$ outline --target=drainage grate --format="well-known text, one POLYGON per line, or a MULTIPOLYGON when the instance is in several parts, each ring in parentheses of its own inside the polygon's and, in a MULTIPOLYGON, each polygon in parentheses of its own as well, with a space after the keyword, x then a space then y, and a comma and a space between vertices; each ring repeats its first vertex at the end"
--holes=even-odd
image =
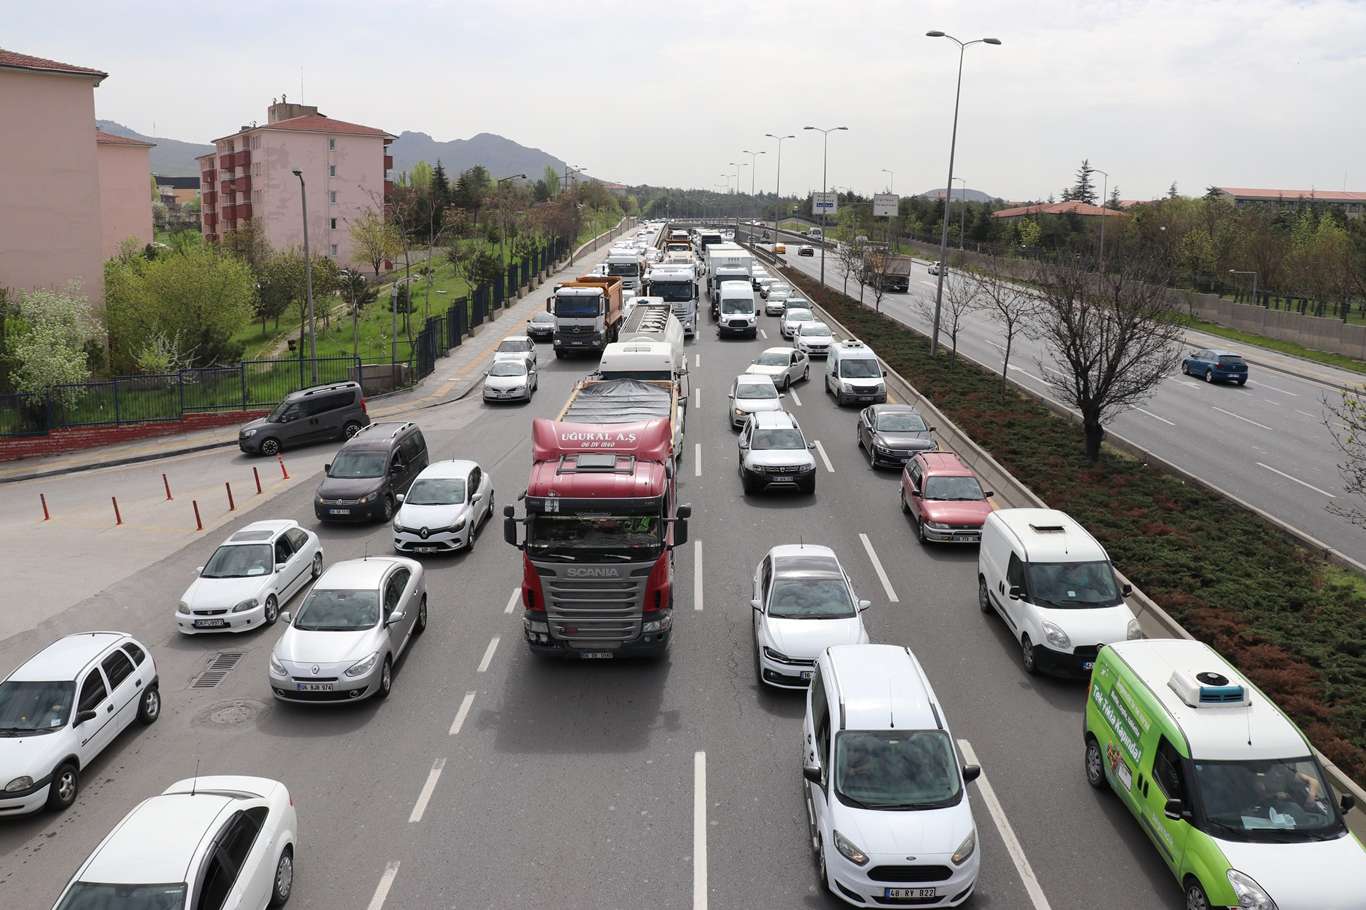
POLYGON ((196 678, 192 685, 193 688, 212 688, 217 686, 244 656, 244 652, 220 652, 212 658, 207 669, 196 678))

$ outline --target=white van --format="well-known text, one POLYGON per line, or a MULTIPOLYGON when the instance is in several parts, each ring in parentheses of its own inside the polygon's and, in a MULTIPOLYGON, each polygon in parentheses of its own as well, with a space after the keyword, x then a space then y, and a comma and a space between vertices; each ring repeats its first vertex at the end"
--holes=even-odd
POLYGON ((730 280, 720 283, 717 324, 719 336, 724 337, 728 334, 744 336, 754 339, 757 335, 757 317, 754 292, 749 281, 743 280, 730 280))
POLYGON ((1077 522, 1061 510, 1018 508, 992 511, 983 525, 979 557, 979 607, 983 613, 998 612, 1020 646, 1023 666, 1029 674, 1045 671, 1081 676, 1091 673, 1100 646, 1143 637, 1138 623, 1125 601, 1132 588, 1120 584, 1104 548, 1077 522))
POLYGON ((886 388, 884 380, 885 373, 872 350, 855 338, 832 345, 829 350, 825 376, 825 390, 834 395, 839 405, 855 402, 860 403, 884 403, 887 399, 886 388))

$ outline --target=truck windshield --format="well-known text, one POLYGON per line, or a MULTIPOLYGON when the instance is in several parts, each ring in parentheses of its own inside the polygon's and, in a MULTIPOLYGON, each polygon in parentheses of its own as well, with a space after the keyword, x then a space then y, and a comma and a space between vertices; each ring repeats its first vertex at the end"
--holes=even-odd
POLYGON ((1117 606, 1123 602, 1110 564, 1106 561, 1066 563, 1029 563, 1026 570, 1027 592, 1031 603, 1041 607, 1071 609, 1081 609, 1117 606))
POLYGON ((608 262, 608 274, 614 276, 634 277, 639 275, 639 265, 637 262, 621 263, 616 263, 608 262))
POLYGON ((720 306, 720 311, 725 314, 754 314, 754 304, 752 299, 736 298, 728 298, 722 300, 720 306))
POLYGON ((652 295, 662 297, 666 302, 685 301, 692 300, 694 293, 694 287, 691 281, 680 281, 678 282, 652 282, 650 286, 652 295))
POLYGON ((557 551, 585 548, 603 549, 656 550, 661 546, 664 524, 658 514, 615 514, 594 512, 577 514, 555 514, 533 513, 528 526, 528 546, 534 550, 557 551))
POLYGON ((1308 755, 1301 758, 1244 761, 1194 762, 1196 788, 1203 811, 1199 826, 1213 837, 1240 841, 1286 843, 1334 839, 1347 833, 1316 763, 1308 755))
POLYGON ((567 318, 589 318, 598 316, 600 308, 600 298, 595 296, 571 296, 567 297, 555 297, 555 316, 567 318))

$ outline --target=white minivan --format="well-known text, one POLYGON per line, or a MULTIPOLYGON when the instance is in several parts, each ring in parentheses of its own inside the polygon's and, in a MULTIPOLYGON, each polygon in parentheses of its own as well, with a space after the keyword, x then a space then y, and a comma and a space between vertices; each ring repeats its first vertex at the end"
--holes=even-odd
POLYGON ((856 339, 850 339, 829 346, 825 377, 825 390, 835 397, 837 404, 857 403, 864 404, 887 402, 887 395, 883 367, 872 350, 856 339))
POLYGON ((1021 647, 1022 663, 1029 674, 1045 671, 1084 677, 1090 673, 1101 645, 1143 637, 1138 623, 1125 601, 1131 587, 1118 581, 1105 549, 1078 523, 1064 512, 1050 509, 1020 508, 993 511, 983 524, 978 567, 978 603, 982 613, 998 612, 1021 647))
POLYGON ((746 281, 724 281, 720 284, 717 328, 719 336, 724 337, 728 334, 746 336, 754 339, 757 335, 757 319, 754 292, 750 283, 746 281))

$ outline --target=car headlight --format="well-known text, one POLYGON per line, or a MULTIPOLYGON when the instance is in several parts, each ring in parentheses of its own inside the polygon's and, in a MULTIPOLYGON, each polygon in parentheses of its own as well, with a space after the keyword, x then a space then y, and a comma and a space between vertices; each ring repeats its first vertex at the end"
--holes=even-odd
POLYGON ((284 677, 288 675, 286 670, 282 663, 277 658, 273 653, 269 660, 269 666, 271 674, 278 677, 284 677))
POLYGON ((1238 900, 1237 907, 1241 910, 1278 910, 1274 900, 1249 876, 1235 869, 1228 869, 1227 878, 1238 900))
POLYGON ((765 645, 762 650, 765 657, 776 662, 785 663, 790 663, 790 659, 785 655, 765 645))
POLYGON ((1144 637, 1139 623, 1137 619, 1131 619, 1128 623, 1126 631, 1126 640, 1134 640, 1141 639, 1144 637))
POLYGON ((856 865, 863 866, 867 864, 869 860, 868 856, 851 841, 846 838, 836 829, 833 833, 834 843, 839 853, 856 865))
POLYGON ((450 531, 454 532, 458 532, 463 530, 466 524, 466 518, 462 517, 450 527, 450 531))
POLYGON ((398 533, 403 531, 403 527, 396 518, 392 524, 392 528, 394 532, 398 533))
POLYGON ((246 429, 240 432, 242 437, 250 437, 254 435, 258 431, 254 428, 250 429, 246 429))
POLYGON ((733 411, 734 416, 738 418, 745 416, 745 412, 741 409, 737 407, 733 411))
POLYGON ((375 665, 379 657, 378 651, 368 657, 361 660, 351 666, 344 671, 345 675, 349 677, 354 677, 361 676, 369 672, 375 665))
POLYGON ((177 613, 188 615, 191 611, 187 602, 183 600, 177 604, 177 613))
POLYGON ((259 600, 255 598, 251 598, 240 602, 231 609, 231 613, 239 613, 248 611, 259 606, 259 600))
POLYGON ((669 614, 660 619, 648 621, 642 626, 642 631, 647 633, 668 631, 672 625, 672 614, 669 614))
POLYGON ((372 492, 359 498, 358 502, 362 504, 370 503, 377 499, 378 495, 378 492, 372 492))
POLYGON ((939 530, 948 530, 950 526, 947 523, 927 520, 924 524, 928 528, 939 530))
POLYGON ((6 784, 5 792, 14 792, 26 790, 31 788, 33 784, 32 778, 28 776, 21 776, 13 779, 6 784))
POLYGON ((1041 628, 1048 643, 1058 649, 1066 650, 1070 650, 1071 646, 1070 638, 1060 627, 1053 623, 1048 621, 1042 621, 1041 628))
POLYGON ((966 837, 952 855, 951 859, 954 865, 960 866, 970 858, 975 852, 977 841, 976 833, 974 828, 966 837))

